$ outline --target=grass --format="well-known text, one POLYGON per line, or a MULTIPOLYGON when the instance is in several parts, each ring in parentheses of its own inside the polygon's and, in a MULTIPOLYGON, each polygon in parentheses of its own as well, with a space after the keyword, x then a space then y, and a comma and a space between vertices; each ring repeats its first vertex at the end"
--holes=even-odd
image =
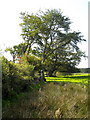
POLYGON ((47 82, 44 84, 40 84, 31 91, 33 92, 28 92, 21 96, 20 97, 17 101, 7 106, 4 106, 3 109, 3 118, 55 118, 55 111, 59 108, 61 109, 62 113, 62 118, 87 118, 88 116, 88 91, 87 87, 83 87, 83 84, 80 83, 84 83, 79 80, 83 79, 83 81, 87 80, 88 76, 84 77, 86 75, 78 75, 80 76, 74 75, 76 76, 70 76, 54 77, 47 79, 47 81, 50 80, 54 81, 52 82, 47 82), (72 80, 72 79, 77 81, 77 80, 79 81, 77 85, 77 82, 68 82, 72 80), (64 82, 56 82, 57 80, 59 81, 63 80, 62 81, 64 82), (63 81, 64 80, 68 80, 67 81, 63 81))
POLYGON ((62 81, 65 82, 70 82, 77 83, 88 84, 89 78, 90 80, 90 75, 86 74, 82 74, 80 75, 70 75, 57 77, 45 77, 46 79, 46 81, 54 81, 59 82, 57 81, 62 82, 62 81))

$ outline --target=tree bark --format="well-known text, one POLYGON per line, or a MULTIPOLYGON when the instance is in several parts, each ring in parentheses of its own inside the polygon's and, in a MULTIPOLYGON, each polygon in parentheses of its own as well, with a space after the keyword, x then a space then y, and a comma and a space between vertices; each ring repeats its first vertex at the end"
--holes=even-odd
POLYGON ((44 81, 46 80, 44 74, 44 68, 45 66, 44 65, 45 57, 43 53, 42 63, 41 76, 41 80, 44 81))

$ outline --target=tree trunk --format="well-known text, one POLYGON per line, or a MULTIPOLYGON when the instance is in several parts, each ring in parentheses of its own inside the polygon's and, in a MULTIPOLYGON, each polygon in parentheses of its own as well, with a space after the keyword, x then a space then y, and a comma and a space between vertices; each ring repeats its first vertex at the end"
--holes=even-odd
POLYGON ((53 72, 51 71, 49 71, 48 74, 49 77, 52 77, 53 76, 53 72))
POLYGON ((16 56, 14 54, 13 56, 13 61, 15 64, 15 60, 16 56))
MULTIPOLYGON (((53 77, 54 76, 55 78, 56 74, 56 73, 54 69, 53 70, 49 70, 48 72, 48 76, 51 77, 53 77)), ((51 67, 51 69, 52 69, 52 68, 51 67)))
POLYGON ((41 73, 41 80, 44 80, 44 70, 42 68, 41 73))
POLYGON ((44 74, 44 63, 45 59, 43 54, 42 64, 41 75, 41 80, 44 81, 46 80, 44 74))

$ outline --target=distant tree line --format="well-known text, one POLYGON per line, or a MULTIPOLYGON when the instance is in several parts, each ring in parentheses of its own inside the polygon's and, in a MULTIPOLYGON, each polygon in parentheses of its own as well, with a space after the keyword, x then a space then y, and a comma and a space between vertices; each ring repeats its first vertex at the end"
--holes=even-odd
POLYGON ((83 73, 90 73, 90 68, 80 68, 80 72, 83 73))

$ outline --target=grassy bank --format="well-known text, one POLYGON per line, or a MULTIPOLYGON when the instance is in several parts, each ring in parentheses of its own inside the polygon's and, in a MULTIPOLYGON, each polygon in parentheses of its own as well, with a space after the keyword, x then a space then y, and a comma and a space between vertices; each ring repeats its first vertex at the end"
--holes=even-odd
MULTIPOLYGON (((74 82, 65 82, 67 81, 61 82, 56 82, 52 81, 54 82, 47 82, 43 84, 42 83, 39 87, 35 87, 32 91, 33 92, 28 92, 23 95, 19 97, 20 98, 11 104, 3 107, 3 118, 55 118, 55 111, 59 109, 60 107, 61 113, 61 117, 64 118, 87 118, 88 116, 88 89, 87 87, 83 87, 83 84, 79 83, 78 84, 74 82)), ((71 79, 69 75, 67 79, 71 79)), ((66 79, 66 77, 61 77, 64 79, 66 79)))

